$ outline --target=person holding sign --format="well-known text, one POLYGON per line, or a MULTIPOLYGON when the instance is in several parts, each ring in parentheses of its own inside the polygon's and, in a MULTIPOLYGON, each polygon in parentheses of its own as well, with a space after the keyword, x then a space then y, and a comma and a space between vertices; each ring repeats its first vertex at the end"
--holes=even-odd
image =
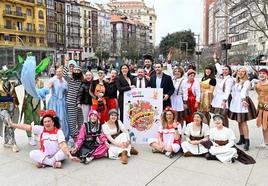
POLYGON ((151 87, 154 88, 163 88, 163 96, 164 94, 163 101, 163 108, 164 110, 167 106, 171 106, 171 102, 170 98, 172 94, 173 94, 175 90, 171 76, 167 75, 162 71, 163 65, 160 63, 156 63, 155 66, 156 75, 152 76, 150 80, 151 87))

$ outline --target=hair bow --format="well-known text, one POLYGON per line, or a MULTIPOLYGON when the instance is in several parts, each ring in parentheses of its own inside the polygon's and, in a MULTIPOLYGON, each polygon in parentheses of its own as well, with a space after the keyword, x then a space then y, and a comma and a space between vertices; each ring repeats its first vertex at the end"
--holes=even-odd
POLYGON ((38 111, 40 112, 39 113, 40 117, 49 116, 55 117, 56 116, 56 112, 52 109, 50 109, 46 111, 42 109, 38 111))

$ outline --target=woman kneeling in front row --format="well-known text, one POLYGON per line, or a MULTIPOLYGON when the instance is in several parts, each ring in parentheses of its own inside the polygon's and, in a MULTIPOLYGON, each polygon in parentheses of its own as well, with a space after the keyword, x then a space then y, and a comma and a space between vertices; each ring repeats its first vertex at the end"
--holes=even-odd
POLYGON ((181 133, 182 129, 181 128, 181 124, 178 122, 176 122, 176 111, 174 110, 170 107, 166 107, 166 108, 163 113, 162 118, 162 125, 160 125, 158 132, 158 139, 154 138, 148 139, 148 143, 152 148, 153 146, 153 153, 158 152, 162 153, 171 158, 175 155, 173 154, 176 153, 180 150, 181 138, 181 133))
POLYGON ((193 121, 187 125, 185 132, 186 137, 186 141, 182 142, 182 147, 184 154, 185 157, 189 156, 198 155, 202 155, 207 153, 209 151, 201 144, 209 140, 209 127, 208 125, 203 123, 202 121, 204 117, 203 113, 201 112, 195 112, 194 114, 193 121))

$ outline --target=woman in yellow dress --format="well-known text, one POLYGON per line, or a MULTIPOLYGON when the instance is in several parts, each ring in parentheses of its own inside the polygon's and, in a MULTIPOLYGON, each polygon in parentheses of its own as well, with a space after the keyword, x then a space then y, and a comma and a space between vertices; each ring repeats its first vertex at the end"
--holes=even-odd
POLYGON ((198 111, 200 111, 203 113, 205 117, 204 117, 203 121, 209 125, 211 116, 209 115, 212 100, 213 96, 213 92, 216 85, 216 81, 213 68, 210 64, 209 66, 206 66, 204 72, 204 76, 201 81, 200 84, 201 93, 201 97, 199 106, 198 111))

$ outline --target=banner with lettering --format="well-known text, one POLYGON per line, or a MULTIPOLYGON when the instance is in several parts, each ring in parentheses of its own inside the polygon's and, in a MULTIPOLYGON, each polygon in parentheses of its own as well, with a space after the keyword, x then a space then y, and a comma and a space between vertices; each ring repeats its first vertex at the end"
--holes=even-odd
POLYGON ((163 89, 147 88, 137 88, 131 90, 124 93, 124 121, 125 126, 129 129, 132 142, 137 143, 147 143, 148 138, 154 138, 157 136, 157 132, 160 124, 162 110, 163 104, 163 89))

